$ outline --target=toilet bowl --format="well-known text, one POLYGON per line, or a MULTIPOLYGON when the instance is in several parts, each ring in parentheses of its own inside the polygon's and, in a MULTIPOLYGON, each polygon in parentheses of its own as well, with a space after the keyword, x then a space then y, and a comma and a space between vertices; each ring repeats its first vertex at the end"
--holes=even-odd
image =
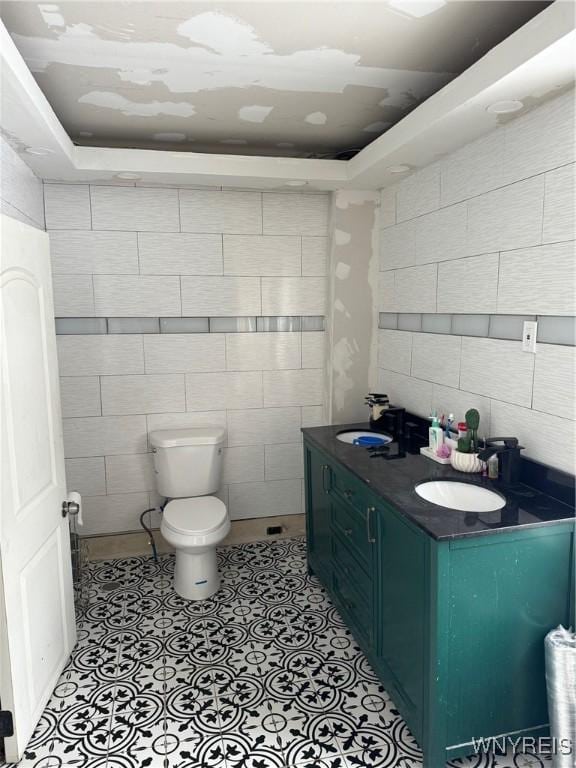
POLYGON ((208 598, 218 590, 220 581, 217 565, 216 546, 223 541, 230 529, 230 521, 225 504, 214 495, 220 487, 223 458, 224 430, 218 427, 196 428, 152 431, 149 437, 153 452, 156 487, 159 493, 169 500, 164 508, 160 531, 165 540, 175 548, 175 565, 174 588, 181 597, 188 600, 200 600, 208 598))
POLYGON ((220 581, 217 565, 216 546, 222 542, 230 530, 230 522, 225 504, 219 498, 212 496, 176 499, 169 502, 164 509, 161 525, 161 533, 165 540, 174 547, 176 554, 174 585, 176 592, 186 600, 200 600, 208 598, 218 590, 220 581))

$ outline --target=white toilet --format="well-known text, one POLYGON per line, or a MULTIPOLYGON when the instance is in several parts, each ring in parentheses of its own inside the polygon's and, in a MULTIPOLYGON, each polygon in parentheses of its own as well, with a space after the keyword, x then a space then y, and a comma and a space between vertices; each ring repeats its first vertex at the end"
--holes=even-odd
POLYGON ((170 500, 164 508, 160 530, 165 540, 174 547, 176 554, 174 585, 178 594, 188 600, 202 600, 214 594, 219 587, 220 579, 217 567, 216 546, 223 541, 230 529, 230 522, 225 504, 213 494, 219 489, 222 475, 224 430, 216 427, 162 430, 150 433, 150 442, 153 449, 156 486, 159 493, 170 500))

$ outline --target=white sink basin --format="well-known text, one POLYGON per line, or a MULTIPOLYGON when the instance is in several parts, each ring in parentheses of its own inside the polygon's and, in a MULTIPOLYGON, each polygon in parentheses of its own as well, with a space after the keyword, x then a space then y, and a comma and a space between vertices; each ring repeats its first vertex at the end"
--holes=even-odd
MULTIPOLYGON (((336 437, 340 441, 349 444, 362 445, 360 438, 367 438, 370 440, 375 440, 374 445, 383 445, 392 442, 392 438, 386 435, 369 431, 355 430, 349 430, 338 433, 336 437)), ((365 443, 363 447, 367 447, 365 443)))
POLYGON ((415 486, 416 493, 425 500, 443 507, 455 510, 473 512, 490 512, 499 510, 505 506, 506 500, 499 494, 481 486, 455 481, 428 481, 415 486))

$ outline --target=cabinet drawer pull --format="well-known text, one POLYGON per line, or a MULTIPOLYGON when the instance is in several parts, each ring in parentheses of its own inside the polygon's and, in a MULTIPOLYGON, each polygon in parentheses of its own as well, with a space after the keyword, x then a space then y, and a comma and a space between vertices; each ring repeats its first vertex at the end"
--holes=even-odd
POLYGON ((353 491, 349 489, 344 490, 344 494, 348 500, 349 499, 353 496, 353 491))
POLYGON ((367 532, 367 539, 368 543, 373 544, 377 541, 372 535, 371 530, 371 514, 375 511, 375 507, 372 506, 367 508, 366 522, 367 532))
POLYGON ((344 532, 349 537, 351 536, 353 532, 351 528, 346 528, 344 532))
POLYGON ((322 487, 325 494, 329 493, 330 487, 330 478, 328 478, 328 484, 326 481, 326 473, 330 470, 329 466, 325 464, 321 466, 322 474, 322 487))

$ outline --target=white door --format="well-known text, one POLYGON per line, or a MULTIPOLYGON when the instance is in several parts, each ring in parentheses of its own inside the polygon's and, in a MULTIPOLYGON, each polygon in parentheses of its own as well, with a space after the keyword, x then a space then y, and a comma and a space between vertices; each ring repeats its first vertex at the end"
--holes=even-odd
POLYGON ((62 518, 61 509, 66 493, 48 236, 43 232, 5 216, 1 216, 0 291, 1 425, 0 589, 0 633, 0 699, 3 709, 13 712, 14 736, 5 739, 6 758, 10 763, 20 759, 76 641, 68 518, 62 518))

